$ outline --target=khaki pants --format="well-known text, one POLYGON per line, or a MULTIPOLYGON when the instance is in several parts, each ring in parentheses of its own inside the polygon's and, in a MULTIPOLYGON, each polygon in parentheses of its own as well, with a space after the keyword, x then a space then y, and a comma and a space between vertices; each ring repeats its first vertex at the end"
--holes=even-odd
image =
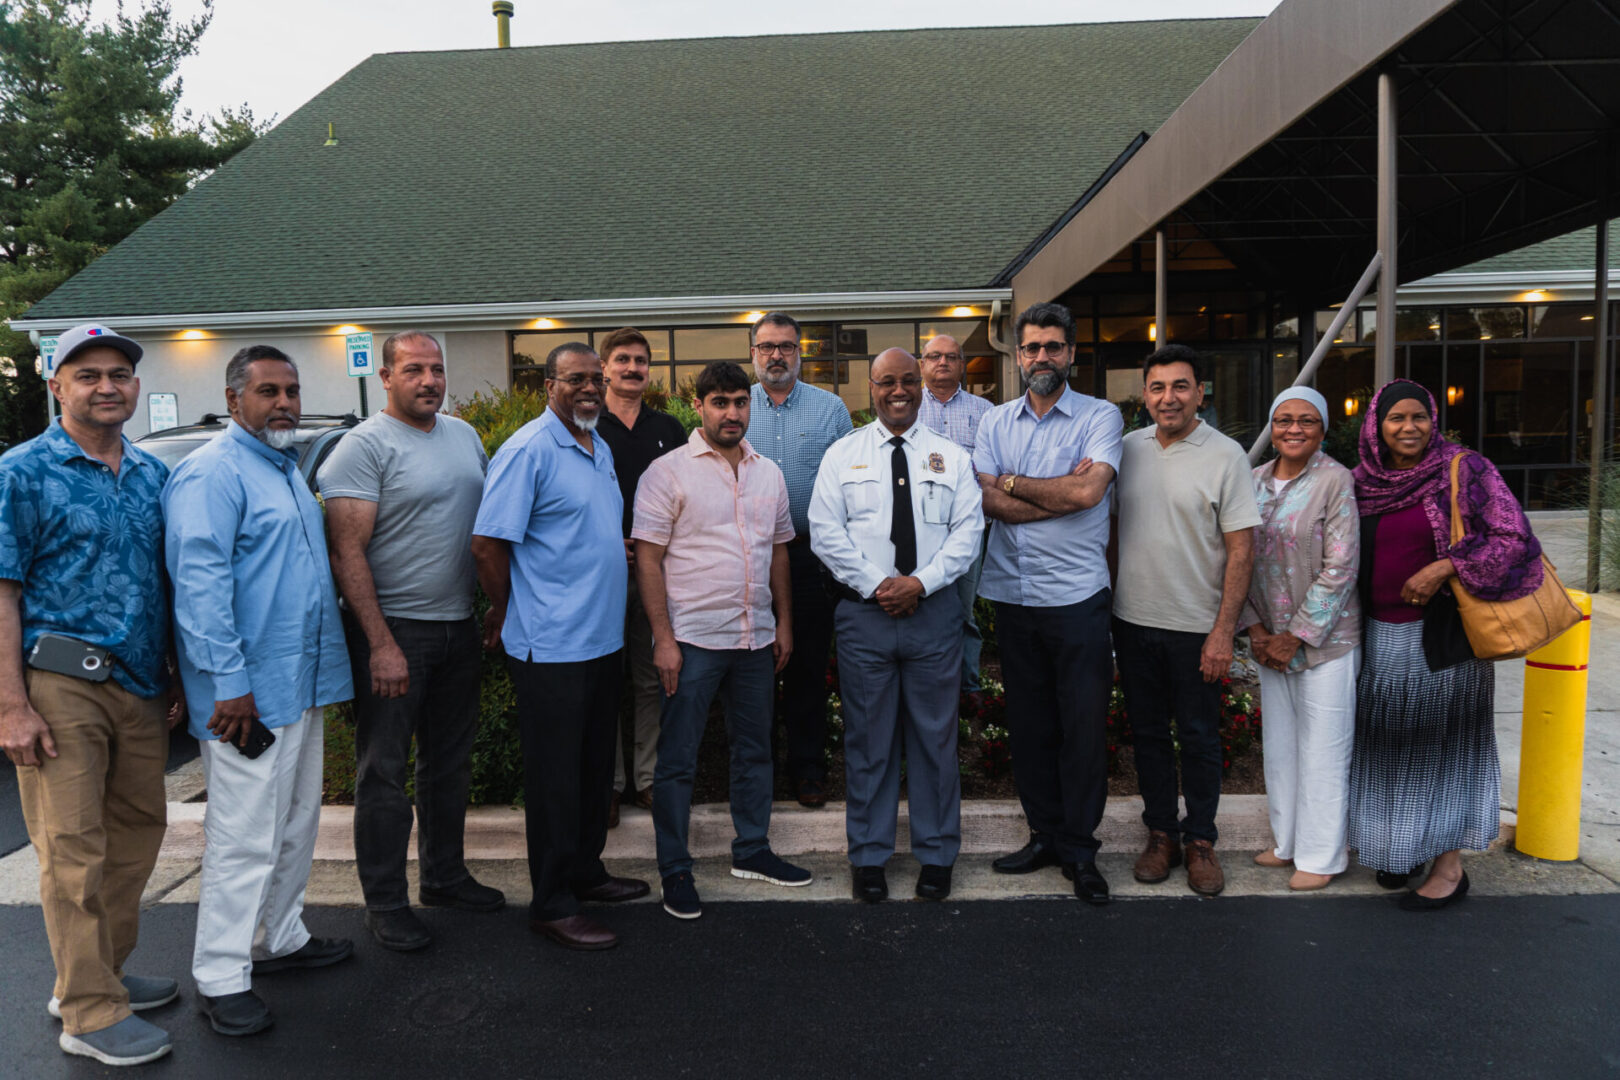
POLYGON ((156 861, 167 822, 163 774, 168 746, 164 699, 142 699, 110 681, 99 684, 32 669, 26 673, 29 701, 50 726, 58 754, 36 767, 17 767, 21 802, 29 836, 39 858, 42 909, 56 973, 54 995, 60 999, 65 1031, 71 1034, 99 1031, 130 1016, 127 992, 122 985, 123 964, 136 946, 141 895, 156 861))

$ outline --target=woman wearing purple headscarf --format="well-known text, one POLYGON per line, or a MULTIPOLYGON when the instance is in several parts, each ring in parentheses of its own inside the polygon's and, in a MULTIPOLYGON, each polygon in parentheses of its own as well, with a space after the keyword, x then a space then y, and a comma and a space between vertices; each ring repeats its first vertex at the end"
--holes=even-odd
POLYGON ((1432 624, 1457 617, 1444 583, 1455 574, 1472 594, 1487 599, 1512 599, 1531 593, 1541 582, 1540 546, 1514 496, 1490 461, 1444 438, 1437 428, 1434 398, 1422 386, 1398 379, 1375 394, 1359 436, 1360 463, 1354 471, 1361 526, 1361 585, 1366 627, 1351 767, 1349 843, 1386 888, 1399 888, 1431 858, 1434 868, 1419 888, 1401 897, 1402 908, 1435 911, 1466 895, 1469 883, 1460 861, 1461 850, 1483 850, 1499 834, 1500 770, 1494 735, 1494 672, 1491 664, 1470 656, 1438 658, 1434 642, 1447 636, 1432 624), (1450 542, 1450 467, 1460 453, 1459 504, 1466 534, 1456 545, 1450 542))

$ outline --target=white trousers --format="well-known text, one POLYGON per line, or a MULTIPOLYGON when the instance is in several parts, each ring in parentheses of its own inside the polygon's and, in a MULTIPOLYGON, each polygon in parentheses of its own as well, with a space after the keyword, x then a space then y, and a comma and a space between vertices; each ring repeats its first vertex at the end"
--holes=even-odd
POLYGON ((1346 844, 1349 768, 1354 735, 1357 678, 1362 650, 1358 647, 1347 654, 1304 671, 1289 674, 1262 667, 1259 673, 1263 722, 1263 758, 1270 819, 1277 858, 1292 859, 1297 869, 1318 874, 1338 874, 1348 867, 1346 844))
POLYGON ((205 842, 192 973, 200 994, 213 997, 251 989, 252 961, 282 956, 300 949, 311 937, 302 920, 305 891, 312 864, 321 801, 323 756, 323 708, 306 709, 298 722, 273 730, 277 741, 257 759, 247 759, 233 746, 217 740, 200 742, 208 799, 204 825, 205 842))

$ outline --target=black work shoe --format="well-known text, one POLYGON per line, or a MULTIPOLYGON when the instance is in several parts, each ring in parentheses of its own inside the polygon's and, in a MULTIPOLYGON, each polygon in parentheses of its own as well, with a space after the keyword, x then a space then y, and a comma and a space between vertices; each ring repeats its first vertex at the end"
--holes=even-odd
POLYGON ((1108 883, 1098 870, 1094 862, 1081 862, 1065 868, 1065 876, 1072 876, 1074 883, 1074 893, 1077 898, 1094 905, 1103 905, 1110 902, 1110 893, 1108 883))
POLYGON ((261 975, 296 968, 317 968, 335 964, 350 957, 353 952, 353 942, 345 938, 321 938, 311 937, 301 948, 283 956, 254 961, 252 967, 253 975, 261 975))
POLYGON ((952 866, 922 865, 915 889, 916 895, 921 899, 938 901, 947 898, 951 891, 952 866))
POLYGON ((244 1036, 262 1031, 272 1026, 275 1018, 263 1001, 251 989, 217 997, 198 995, 199 1011, 207 1018, 215 1031, 226 1036, 244 1036))
POLYGON ((852 894, 854 899, 870 903, 884 902, 888 897, 888 891, 884 866, 878 866, 860 866, 852 867, 852 894))
POLYGON ((405 952, 419 950, 429 945, 433 939, 431 933, 409 907, 383 911, 366 911, 364 925, 380 946, 391 950, 405 952))
POLYGON ((1029 843, 1016 852, 996 858, 991 864, 994 871, 1007 874, 1023 874, 1030 873, 1049 866, 1057 865, 1060 861, 1055 845, 1049 840, 1032 835, 1029 843))
POLYGON ((469 876, 458 884, 443 888, 431 888, 424 886, 419 888, 419 900, 423 906, 445 907, 475 912, 487 913, 501 910, 505 904, 504 894, 499 890, 479 883, 469 876))

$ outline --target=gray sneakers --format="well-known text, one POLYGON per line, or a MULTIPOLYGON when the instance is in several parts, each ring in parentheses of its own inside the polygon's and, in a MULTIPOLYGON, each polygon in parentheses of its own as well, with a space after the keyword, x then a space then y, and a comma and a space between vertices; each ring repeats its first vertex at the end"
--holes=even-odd
MULTIPOLYGON (((135 975, 124 975, 121 980, 129 995, 129 1007, 133 1013, 159 1007, 175 1000, 179 994, 179 984, 173 979, 135 975)), ((47 1013, 58 1020, 62 1018, 59 999, 54 996, 47 1003, 47 1013)))
POLYGON ((171 1039, 165 1031, 131 1014, 120 1022, 98 1031, 73 1035, 63 1032, 59 1038, 59 1045, 67 1053, 92 1058, 106 1065, 119 1066, 137 1065, 154 1060, 168 1054, 171 1048, 171 1039))

